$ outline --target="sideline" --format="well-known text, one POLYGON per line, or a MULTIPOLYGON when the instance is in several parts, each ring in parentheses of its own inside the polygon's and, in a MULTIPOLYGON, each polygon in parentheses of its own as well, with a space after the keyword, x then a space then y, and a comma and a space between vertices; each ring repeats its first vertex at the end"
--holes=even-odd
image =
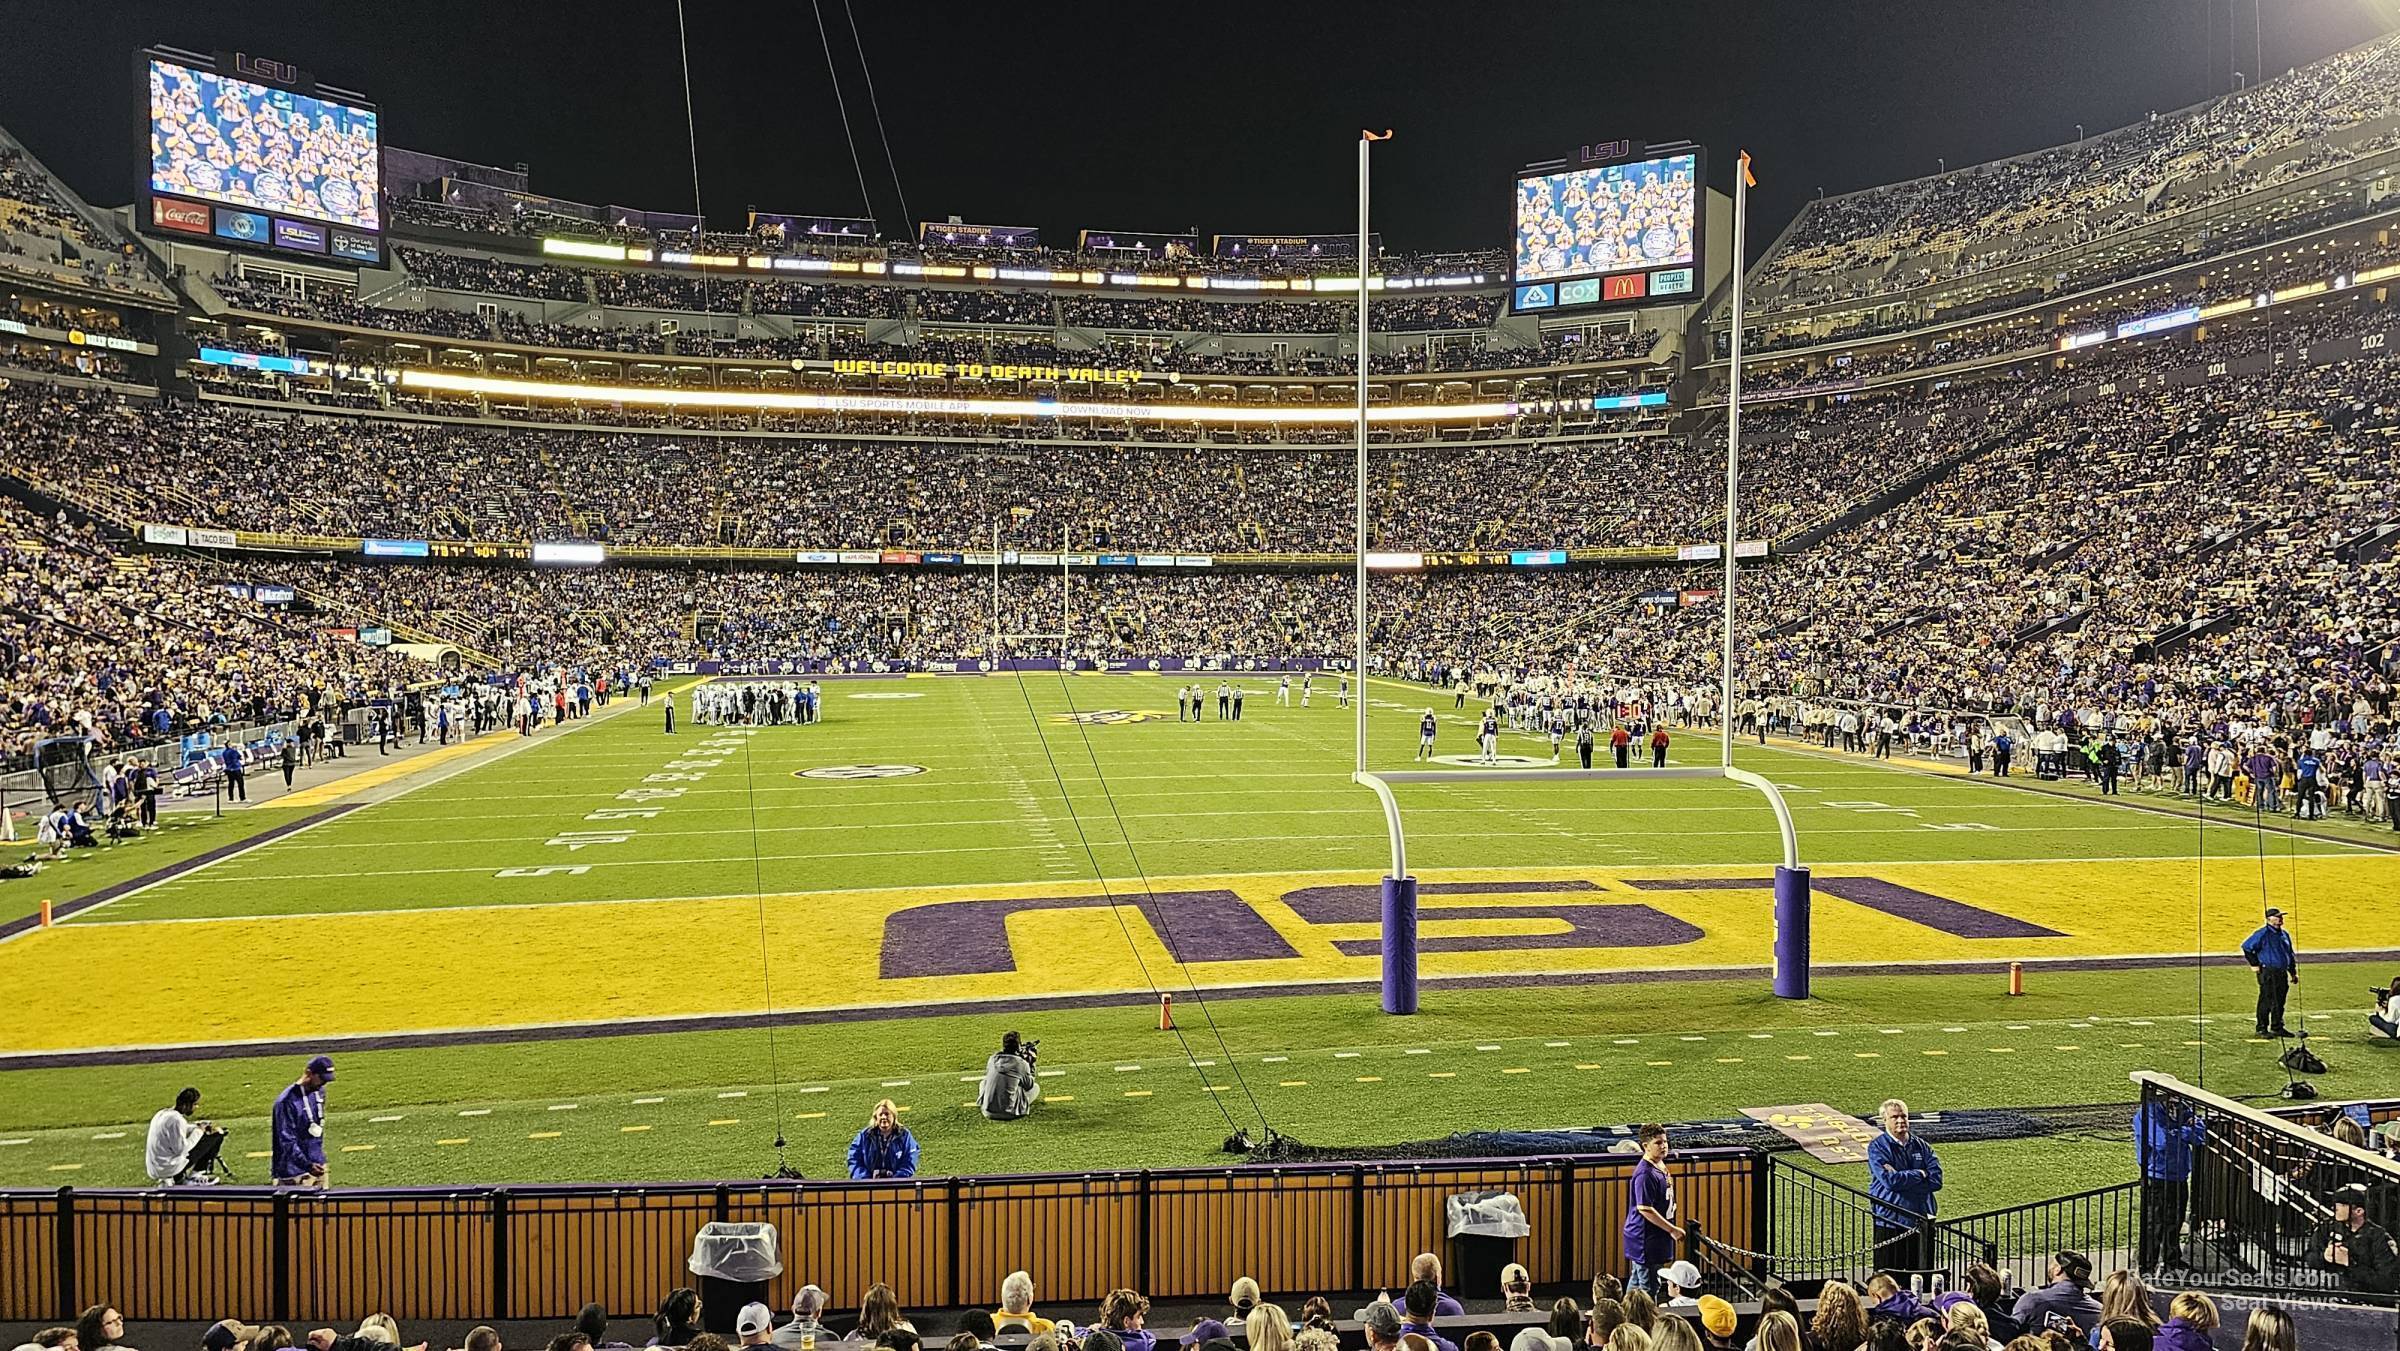
MULTIPOLYGON (((2170 819, 2227 828, 2250 828, 2382 854, 2400 854, 2400 832, 2393 832, 2391 842, 2299 829, 2284 818, 2265 819, 2236 809, 2215 815, 2164 802, 2132 801, 2069 790, 2062 781, 2055 788, 2038 781, 1973 774, 1962 764, 1906 754, 1883 758, 1836 751, 1778 733, 1764 740, 1736 735, 1735 747, 1779 752, 1862 769, 1879 769, 2017 791, 2061 800, 2122 809, 2170 819)), ((1371 681, 1396 688, 1437 692, 1436 687, 1372 675, 1371 681)), ((1704 726, 1681 730, 1702 734, 1704 745, 1716 745, 1720 737, 1717 728, 1704 726)), ((1472 777, 1473 770, 1461 770, 1461 778, 1472 777)))
MULTIPOLYGON (((1076 995, 956 998, 900 1004, 846 1005, 806 1010, 678 1015, 609 1021, 506 1025, 488 1027, 0 1053, 0 1071, 175 1063, 260 1056, 286 1056, 314 1050, 377 1051, 517 1044, 694 1032, 739 1031, 775 1026, 833 1025, 948 1016, 1156 1006, 1155 991, 1138 990, 1076 995)), ((1758 964, 1710 967, 1625 969, 1575 972, 1484 973, 1422 977, 1421 985, 1442 990, 1549 988, 1767 979, 1771 970, 1758 964)), ((1819 964, 1811 972, 1817 978, 2006 974, 2010 960, 1968 959, 1957 961, 1819 964)), ((1380 974, 1356 978, 1193 986, 1208 999, 1305 997, 1369 991, 1380 987, 1380 974)), ((2091 972, 2186 968, 2196 965, 2191 953, 2018 959, 2028 971, 2091 972)), ((2311 953, 2315 963, 2400 961, 2400 948, 2385 947, 2311 953)), ((2239 953, 2209 954, 2200 965, 2229 968, 2244 963, 2239 953)))
MULTIPOLYGON (((310 816, 242 838, 53 907, 53 921, 93 911, 166 882, 180 878, 360 810, 445 781, 468 770, 479 769, 536 746, 553 744, 561 737, 523 737, 507 730, 349 775, 272 800, 277 805, 316 806, 315 795, 339 788, 345 796, 405 780, 416 770, 437 768, 448 759, 464 759, 464 763, 367 800, 337 803, 310 816), (504 736, 518 744, 495 750, 483 744, 504 736), (479 758, 465 759, 469 750, 490 751, 479 758)), ((0 942, 12 941, 39 929, 37 914, 0 924, 0 942)), ((586 729, 642 706, 637 702, 578 721, 561 736, 586 729)))

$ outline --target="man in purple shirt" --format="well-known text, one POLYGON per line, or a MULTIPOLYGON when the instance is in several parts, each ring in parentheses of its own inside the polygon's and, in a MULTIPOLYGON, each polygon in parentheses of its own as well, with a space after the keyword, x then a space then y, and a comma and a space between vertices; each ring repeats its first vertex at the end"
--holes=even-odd
POLYGON ((2277 757, 2263 746, 2251 754, 2244 763, 2244 768, 2251 781, 2253 805, 2262 812, 2271 813, 2279 810, 2279 781, 2277 757))
POLYGON ((320 1054, 308 1062, 300 1079, 283 1090, 274 1103, 271 1117, 272 1177, 276 1186, 324 1187, 328 1173, 323 1144, 324 1088, 335 1075, 332 1058, 320 1054))
POLYGON ((1623 1245, 1631 1272, 1626 1287, 1658 1295, 1657 1271, 1673 1258, 1675 1245, 1684 1239, 1684 1229, 1677 1223, 1673 1182, 1663 1165, 1670 1151, 1666 1128, 1658 1124, 1643 1125, 1637 1136, 1642 1156, 1634 1171, 1629 1189, 1629 1206, 1622 1228, 1623 1245))

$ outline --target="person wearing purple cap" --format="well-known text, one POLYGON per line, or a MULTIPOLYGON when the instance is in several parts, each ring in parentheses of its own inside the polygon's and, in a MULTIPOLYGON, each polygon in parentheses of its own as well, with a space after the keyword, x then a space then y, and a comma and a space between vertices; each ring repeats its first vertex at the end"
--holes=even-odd
POLYGON ((1178 1341, 1182 1347, 1196 1347, 1213 1340, 1225 1340, 1229 1338, 1227 1326, 1223 1321, 1211 1318, 1204 1318, 1197 1321, 1191 1329, 1178 1341))
POLYGON ((328 1171, 323 1144, 324 1088, 335 1077, 332 1058, 320 1054, 308 1062, 301 1077, 276 1097, 271 1118, 272 1144, 271 1175, 276 1186, 321 1187, 327 1185, 328 1171))

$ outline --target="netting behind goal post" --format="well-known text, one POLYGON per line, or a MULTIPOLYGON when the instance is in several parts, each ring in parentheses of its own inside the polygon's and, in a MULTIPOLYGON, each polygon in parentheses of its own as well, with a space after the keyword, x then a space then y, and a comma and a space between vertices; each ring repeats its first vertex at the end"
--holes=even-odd
POLYGON ((88 737, 55 737, 36 743, 34 759, 51 807, 65 807, 91 800, 100 787, 90 758, 92 742, 88 737))

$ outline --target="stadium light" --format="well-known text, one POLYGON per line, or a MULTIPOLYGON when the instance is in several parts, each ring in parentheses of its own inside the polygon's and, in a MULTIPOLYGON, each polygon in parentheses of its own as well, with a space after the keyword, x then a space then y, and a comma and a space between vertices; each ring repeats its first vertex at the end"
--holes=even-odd
MULTIPOLYGON (((787 392, 756 390, 702 390, 518 379, 416 369, 400 372, 399 385, 408 390, 582 403, 615 403, 647 407, 796 412, 850 412, 971 417, 1085 418, 1114 421, 1235 425, 1349 425, 1359 417, 1356 409, 1299 406, 1183 405, 1130 406, 1122 403, 1028 399, 970 399, 922 396, 787 392)), ((1365 410, 1366 421, 1373 424, 1444 423, 1498 421, 1516 416, 1520 406, 1510 400, 1448 405, 1382 405, 1365 410)))

